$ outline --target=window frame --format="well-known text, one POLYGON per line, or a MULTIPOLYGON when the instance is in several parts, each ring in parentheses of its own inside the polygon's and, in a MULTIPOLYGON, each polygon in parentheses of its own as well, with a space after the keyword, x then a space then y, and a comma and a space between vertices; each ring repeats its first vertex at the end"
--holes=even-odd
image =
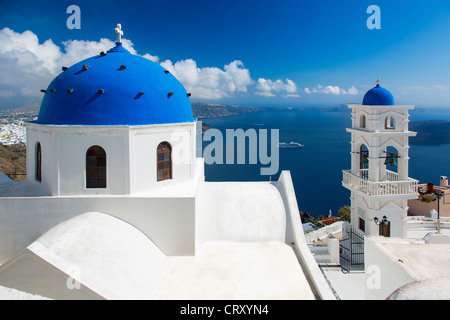
POLYGON ((395 130, 396 124, 395 118, 392 116, 387 116, 385 119, 385 129, 388 130, 395 130))
POLYGON ((172 147, 170 143, 166 141, 162 141, 164 142, 159 143, 157 147, 156 158, 156 177, 157 182, 168 180, 172 179, 173 172, 172 167, 173 169, 172 160, 172 147), (160 154, 161 156, 162 159, 160 159, 160 154), (159 176, 161 172, 161 177, 159 176))
POLYGON ((104 148, 98 145, 93 145, 87 149, 86 153, 85 174, 85 189, 107 189, 107 154, 104 148), (93 165, 92 160, 95 159, 95 165, 93 165), (99 174, 103 171, 103 175, 99 174), (92 184, 93 180, 96 183, 92 184), (91 150, 93 152, 90 154, 91 150))
POLYGON ((35 180, 41 182, 42 182, 42 147, 39 141, 37 141, 35 147, 35 180))
POLYGON ((361 217, 357 217, 359 218, 358 221, 358 226, 359 230, 360 230, 365 233, 365 219, 361 217))
POLYGON ((360 117, 360 121, 359 126, 361 128, 366 129, 366 117, 363 113, 360 117))

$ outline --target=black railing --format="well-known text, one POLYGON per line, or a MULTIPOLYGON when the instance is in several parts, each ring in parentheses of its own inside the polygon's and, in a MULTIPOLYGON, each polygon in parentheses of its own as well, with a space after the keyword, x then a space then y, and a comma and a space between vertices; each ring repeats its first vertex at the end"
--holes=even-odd
POLYGON ((364 236, 362 235, 349 224, 344 224, 342 232, 342 238, 340 242, 340 264, 343 272, 364 271, 364 236))

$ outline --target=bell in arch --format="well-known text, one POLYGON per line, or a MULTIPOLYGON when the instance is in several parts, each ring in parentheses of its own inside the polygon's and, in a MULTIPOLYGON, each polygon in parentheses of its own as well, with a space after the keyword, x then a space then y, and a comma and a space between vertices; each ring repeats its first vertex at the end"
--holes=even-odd
POLYGON ((386 157, 385 164, 386 165, 393 166, 397 166, 398 164, 397 158, 394 154, 390 154, 386 157))

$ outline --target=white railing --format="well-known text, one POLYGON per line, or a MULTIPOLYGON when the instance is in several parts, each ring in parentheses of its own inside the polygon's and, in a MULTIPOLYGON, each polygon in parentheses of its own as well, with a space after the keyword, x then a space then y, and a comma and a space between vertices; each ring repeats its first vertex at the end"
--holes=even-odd
MULTIPOLYGON (((398 181, 398 175, 396 172, 388 170, 386 170, 386 181, 398 181)), ((360 177, 363 179, 368 180, 369 169, 360 169, 360 177)))
MULTIPOLYGON (((436 230, 437 226, 437 221, 434 221, 431 217, 423 216, 410 216, 406 218, 407 226, 407 230, 433 229, 436 230)), ((450 218, 448 217, 440 217, 440 228, 443 229, 450 229, 450 218)))
POLYGON ((364 193, 371 196, 386 196, 409 195, 413 195, 418 193, 418 181, 414 179, 409 178, 405 181, 398 181, 398 176, 395 172, 387 171, 387 181, 374 182, 368 181, 366 169, 360 171, 360 175, 352 174, 350 170, 343 171, 343 183, 364 193))
POLYGON ((387 180, 388 181, 398 181, 398 174, 395 172, 388 170, 386 170, 387 180))

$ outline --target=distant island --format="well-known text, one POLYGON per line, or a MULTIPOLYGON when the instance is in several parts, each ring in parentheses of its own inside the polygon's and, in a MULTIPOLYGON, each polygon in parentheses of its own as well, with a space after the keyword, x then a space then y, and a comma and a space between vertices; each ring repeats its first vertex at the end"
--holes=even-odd
MULTIPOLYGON (((284 111, 288 110, 295 111, 308 111, 315 110, 321 112, 349 112, 347 104, 339 104, 330 106, 304 107, 266 107, 244 106, 203 102, 192 102, 193 117, 203 119, 237 115, 248 113, 270 111, 284 111)), ((450 144, 450 121, 444 120, 431 120, 427 121, 412 121, 409 125, 409 130, 418 132, 417 136, 410 139, 410 145, 423 145, 434 146, 450 144)), ((29 121, 36 118, 39 112, 40 103, 36 102, 24 105, 18 108, 0 110, 0 123, 8 123, 14 121, 29 121)), ((206 123, 203 123, 203 131, 207 130, 210 126, 206 123)))
POLYGON ((194 118, 212 118, 226 116, 235 115, 239 115, 243 113, 254 112, 261 112, 267 110, 264 108, 249 106, 240 106, 232 105, 218 104, 203 102, 191 102, 193 114, 194 118))
POLYGON ((410 144, 413 145, 440 146, 438 145, 450 144, 450 121, 440 120, 432 120, 428 121, 414 121, 409 124, 409 129, 418 133, 417 136, 410 139, 410 144))

